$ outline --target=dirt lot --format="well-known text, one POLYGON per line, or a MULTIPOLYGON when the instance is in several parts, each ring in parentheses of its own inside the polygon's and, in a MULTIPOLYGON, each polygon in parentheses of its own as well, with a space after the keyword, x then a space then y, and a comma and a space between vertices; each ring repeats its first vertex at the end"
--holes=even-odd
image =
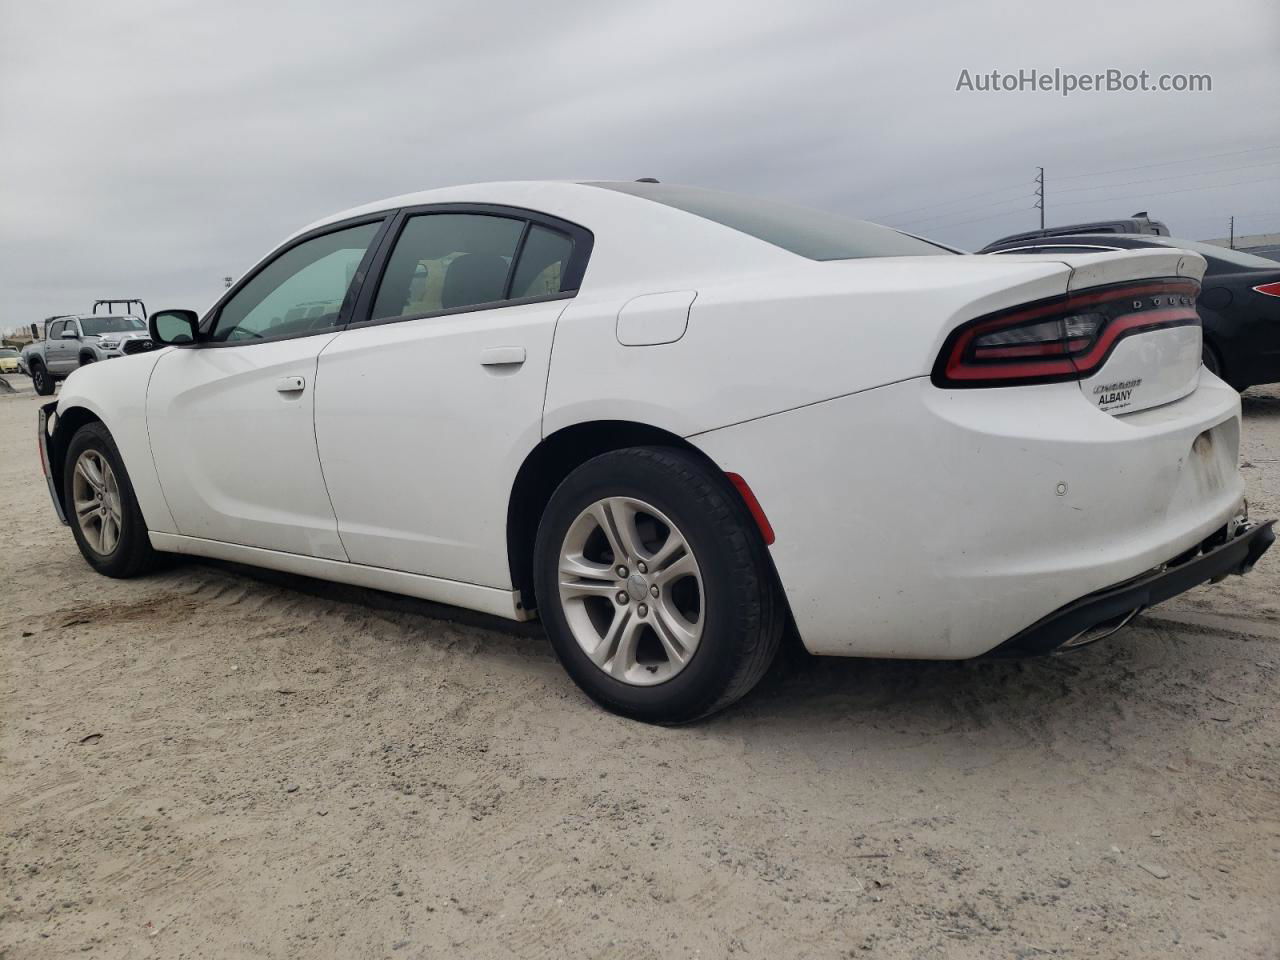
MULTIPOLYGON (((1269 556, 1255 574, 1176 599, 1109 641, 1060 659, 955 664, 798 660, 731 712, 689 729, 648 728, 601 713, 571 686, 538 633, 383 595, 194 562, 127 584, 94 576, 55 519, 40 477, 32 432, 37 400, 28 393, 0 398, 0 884, 0 957, 115 957, 850 957, 1280 957, 1280 555, 1269 556)), ((1280 390, 1246 397, 1245 468, 1254 515, 1280 515, 1280 390)))

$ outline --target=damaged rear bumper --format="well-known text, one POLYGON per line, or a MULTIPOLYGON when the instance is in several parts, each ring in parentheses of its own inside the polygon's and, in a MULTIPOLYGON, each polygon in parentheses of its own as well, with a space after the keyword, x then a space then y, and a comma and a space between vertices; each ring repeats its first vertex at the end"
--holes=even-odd
POLYGON ((1087 595, 1055 611, 1020 632, 990 652, 990 656, 1017 656, 1043 654, 1059 649, 1081 646, 1103 638, 1123 626, 1138 612, 1206 582, 1217 580, 1229 575, 1247 573, 1275 541, 1274 519, 1262 523, 1223 528, 1196 548, 1153 570, 1123 583, 1087 595))

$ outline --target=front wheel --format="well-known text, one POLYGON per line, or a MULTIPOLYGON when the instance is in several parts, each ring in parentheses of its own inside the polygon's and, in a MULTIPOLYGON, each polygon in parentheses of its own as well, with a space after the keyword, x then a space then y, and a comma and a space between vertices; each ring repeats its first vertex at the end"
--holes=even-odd
POLYGON ((98 572, 114 578, 128 578, 146 571, 154 565, 156 555, 150 544, 146 526, 122 460, 112 437, 103 424, 95 422, 83 425, 73 436, 68 447, 63 474, 63 503, 75 540, 86 561, 98 572))
POLYGON ((649 723, 689 722, 723 708, 752 690, 776 655, 784 624, 783 607, 762 540, 739 496, 716 469, 688 452, 666 447, 635 447, 602 454, 578 468, 555 491, 541 521, 535 547, 535 587, 540 615, 557 655, 572 679, 592 698, 611 711, 649 723))
POLYGON ((30 368, 33 387, 36 393, 41 396, 51 395, 54 391, 54 380, 42 363, 33 363, 30 368))

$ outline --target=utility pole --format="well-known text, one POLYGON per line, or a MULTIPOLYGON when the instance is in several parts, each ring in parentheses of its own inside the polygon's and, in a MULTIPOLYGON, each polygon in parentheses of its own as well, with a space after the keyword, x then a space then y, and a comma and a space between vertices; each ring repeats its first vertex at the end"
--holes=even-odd
POLYGON ((1233 214, 1230 218, 1229 237, 1229 247, 1234 250, 1234 218, 1233 214))
POLYGON ((1036 194, 1037 200, 1034 207, 1039 209, 1040 213, 1040 227, 1043 231, 1045 227, 1045 170, 1043 166, 1037 168, 1039 172, 1035 182, 1037 185, 1036 194))

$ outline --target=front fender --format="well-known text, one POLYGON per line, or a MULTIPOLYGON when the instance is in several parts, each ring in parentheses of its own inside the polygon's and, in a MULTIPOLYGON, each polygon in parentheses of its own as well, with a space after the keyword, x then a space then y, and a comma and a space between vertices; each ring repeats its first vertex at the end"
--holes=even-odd
POLYGON ((89 420, 100 420, 111 433, 122 458, 149 530, 155 532, 178 533, 161 488, 149 441, 146 416, 147 387, 155 365, 166 352, 162 350, 113 359, 112 363, 96 363, 76 369, 65 380, 56 405, 57 418, 50 444, 51 470, 59 485, 62 471, 61 460, 75 431, 89 420))

